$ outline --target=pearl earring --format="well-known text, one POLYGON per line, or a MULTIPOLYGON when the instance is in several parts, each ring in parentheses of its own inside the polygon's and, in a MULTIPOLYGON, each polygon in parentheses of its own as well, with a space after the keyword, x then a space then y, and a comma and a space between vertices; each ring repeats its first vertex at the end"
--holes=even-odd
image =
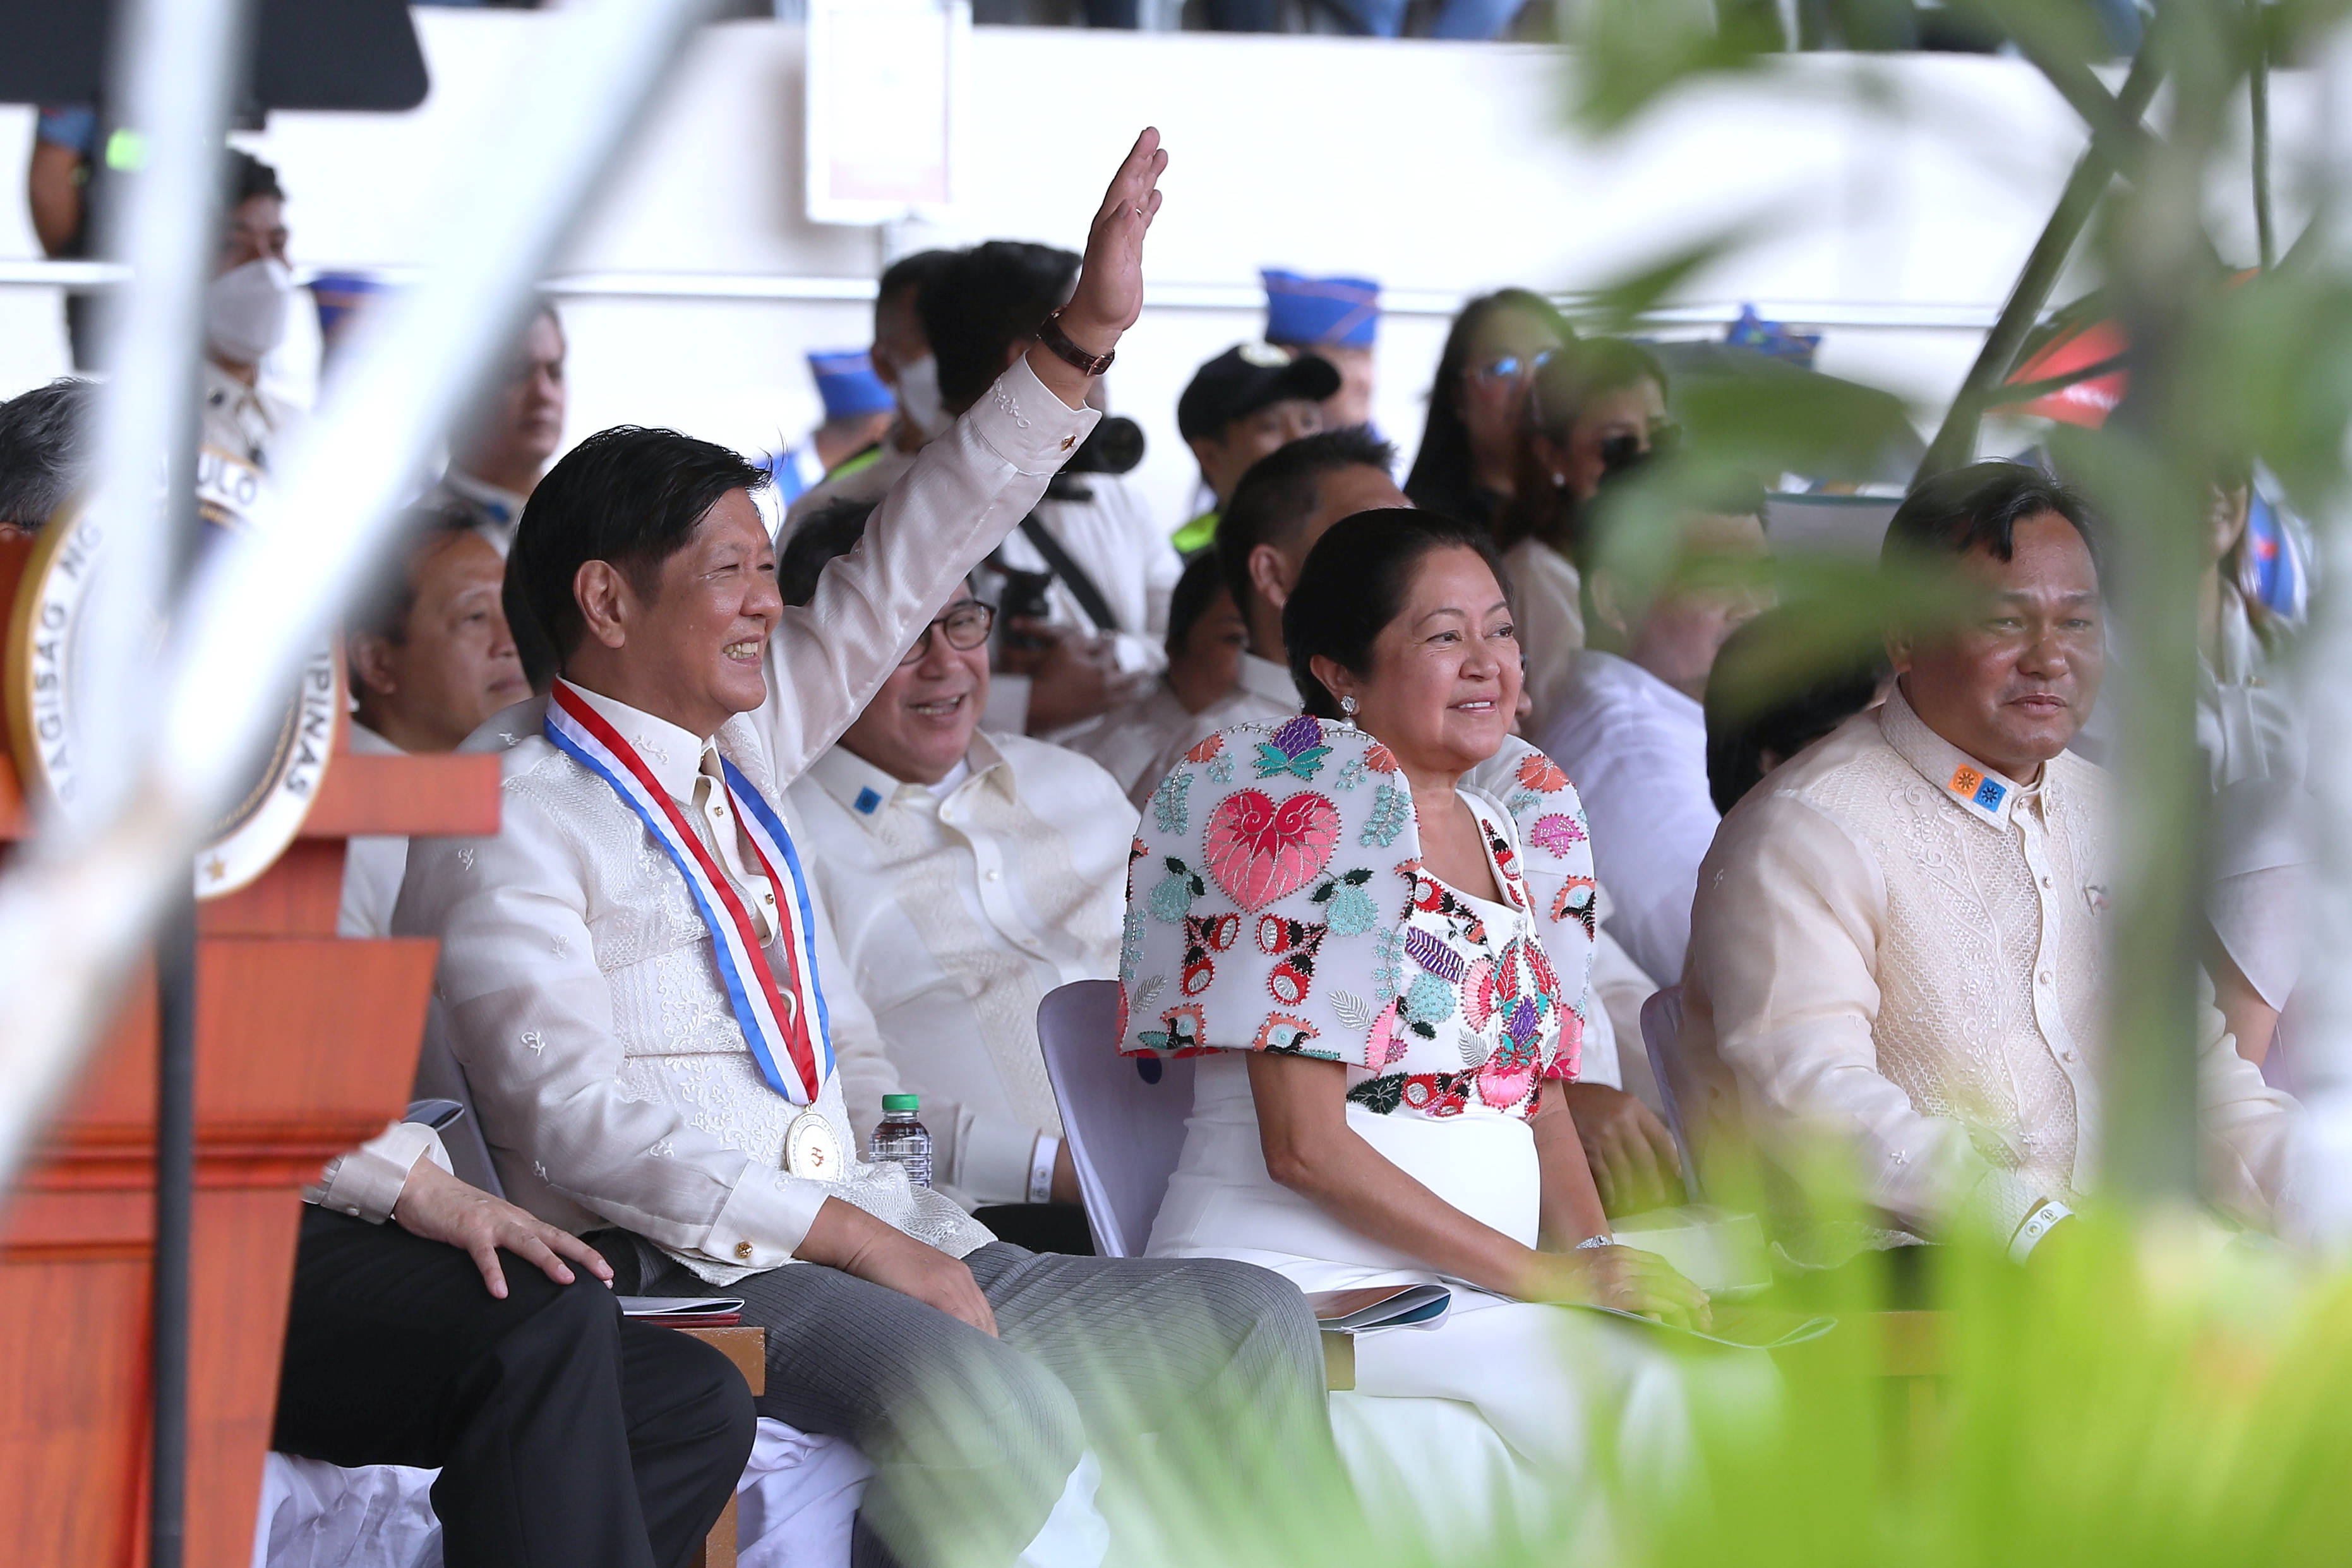
POLYGON ((1349 731, 1354 731, 1357 727, 1354 716, 1358 709, 1357 700, 1351 695, 1341 696, 1339 704, 1342 716, 1341 722, 1342 727, 1349 731))
POLYGON ((1552 482, 1556 488, 1564 489, 1567 486, 1567 477, 1564 473, 1556 473, 1551 476, 1552 482))

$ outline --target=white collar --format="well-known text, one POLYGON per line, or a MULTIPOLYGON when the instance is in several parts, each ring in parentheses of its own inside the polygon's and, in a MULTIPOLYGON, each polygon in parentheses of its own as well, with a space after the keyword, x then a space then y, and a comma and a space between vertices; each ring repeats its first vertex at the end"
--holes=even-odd
POLYGON ((1303 705, 1288 667, 1244 651, 1242 656, 1238 683, 1240 689, 1258 697, 1283 705, 1286 711, 1298 712, 1303 705))
POLYGON ((931 797, 941 803, 980 779, 993 778, 1009 796, 1016 785, 1009 760, 984 732, 975 731, 965 757, 935 786, 900 780, 837 743, 810 766, 806 776, 862 821, 871 825, 884 807, 908 798, 931 797))
POLYGON ((560 677, 558 682, 579 696, 637 752, 657 781, 673 800, 690 802, 705 752, 716 750, 713 738, 696 737, 685 728, 560 677))
POLYGON ((347 750, 354 755, 406 755, 402 748, 353 716, 348 720, 347 750))
POLYGON ((1984 767, 1938 734, 1911 708, 1898 685, 1892 687, 1876 717, 1885 740, 1948 800, 1968 815, 1991 826, 2006 828, 2014 809, 2029 799, 2047 800, 2051 768, 2045 762, 2037 783, 2027 786, 1984 767))

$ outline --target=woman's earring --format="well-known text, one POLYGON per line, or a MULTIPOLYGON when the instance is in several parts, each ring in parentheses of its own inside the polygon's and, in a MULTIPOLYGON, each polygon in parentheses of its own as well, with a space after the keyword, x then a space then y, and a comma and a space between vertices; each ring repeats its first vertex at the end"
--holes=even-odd
POLYGON ((1556 473, 1551 476, 1552 481, 1556 488, 1562 489, 1566 488, 1568 481, 1564 473, 1556 473))
POLYGON ((1353 732, 1357 727, 1354 716, 1358 708, 1357 701, 1351 695, 1340 697, 1339 705, 1342 716, 1341 723, 1343 728, 1353 732))

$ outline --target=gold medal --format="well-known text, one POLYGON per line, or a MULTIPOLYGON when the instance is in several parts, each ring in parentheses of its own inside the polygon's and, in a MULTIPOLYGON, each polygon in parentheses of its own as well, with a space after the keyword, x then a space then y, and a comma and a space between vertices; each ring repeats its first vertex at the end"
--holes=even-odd
POLYGON ((814 1107, 795 1118, 786 1130, 785 1166, 790 1174, 804 1178, 836 1182, 846 1178, 847 1165, 833 1125, 814 1107))

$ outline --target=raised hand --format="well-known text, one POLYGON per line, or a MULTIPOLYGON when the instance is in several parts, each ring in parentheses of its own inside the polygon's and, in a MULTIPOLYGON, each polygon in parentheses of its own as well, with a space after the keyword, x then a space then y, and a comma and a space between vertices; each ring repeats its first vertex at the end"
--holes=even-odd
MULTIPOLYGON (((1112 353, 1121 335, 1139 319, 1143 302, 1141 263, 1144 236, 1162 202, 1156 182, 1168 164, 1156 128, 1143 130, 1110 183, 1102 205, 1091 225, 1079 278, 1071 299, 1061 310, 1059 326, 1072 342, 1090 355, 1112 353)), ((1042 380, 1074 408, 1081 402, 1088 378, 1042 345, 1029 354, 1030 362, 1042 380)))

